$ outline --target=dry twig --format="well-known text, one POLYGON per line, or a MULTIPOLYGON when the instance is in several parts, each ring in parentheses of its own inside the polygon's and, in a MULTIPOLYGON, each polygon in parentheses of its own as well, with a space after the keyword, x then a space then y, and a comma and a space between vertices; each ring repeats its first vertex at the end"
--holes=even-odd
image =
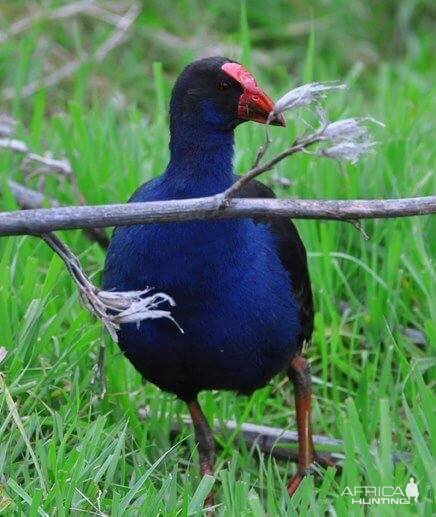
POLYGON ((264 151, 259 151, 253 168, 241 177, 230 187, 224 192, 221 204, 221 209, 229 205, 231 200, 242 188, 246 184, 264 172, 271 170, 275 165, 284 159, 298 152, 302 151, 308 147, 323 140, 319 135, 312 135, 301 142, 296 140, 292 146, 279 154, 264 164, 259 164, 260 158, 262 158, 264 151))
MULTIPOLYGON (((62 258, 79 289, 82 299, 89 310, 102 321, 115 341, 118 324, 150 318, 164 317, 172 319, 170 312, 157 308, 164 302, 175 305, 171 298, 161 293, 145 296, 149 291, 117 293, 104 292, 95 287, 84 273, 78 260, 62 242, 49 232, 54 230, 80 228, 86 229, 147 223, 250 216, 307 218, 344 220, 357 225, 360 218, 393 217, 428 214, 436 212, 436 196, 391 200, 354 200, 350 201, 328 200, 233 199, 242 186, 263 172, 269 170, 282 160, 315 144, 321 143, 328 144, 316 154, 353 162, 373 144, 369 140, 367 130, 363 123, 371 119, 352 118, 329 123, 321 112, 321 123, 319 128, 308 136, 296 140, 291 147, 264 163, 259 163, 268 147, 269 139, 267 133, 264 146, 259 151, 253 168, 224 193, 204 198, 175 200, 156 202, 115 205, 67 207, 55 207, 47 209, 34 209, 23 212, 0 213, 0 236, 27 234, 39 236, 62 258)), ((277 102, 274 113, 309 105, 319 100, 330 87, 315 83, 289 92, 277 102)), ((67 162, 32 154, 24 142, 11 138, 2 138, 0 146, 25 155, 32 160, 72 176, 71 168, 67 162)), ((101 48, 100 58, 120 41, 121 33, 109 40, 101 48)), ((130 26, 137 13, 132 12, 119 28, 124 31, 130 26)), ((9 184, 21 197, 24 193, 15 183, 9 184)), ((28 204, 38 202, 34 196, 28 201, 29 193, 25 192, 28 204)))
POLYGON ((224 192, 221 207, 228 206, 232 198, 249 182, 264 172, 271 170, 277 163, 290 156, 299 152, 307 152, 308 148, 320 143, 325 144, 317 153, 311 153, 319 156, 323 156, 341 161, 348 161, 353 164, 357 162, 361 156, 369 152, 376 145, 370 138, 366 123, 371 122, 385 126, 371 117, 350 118, 328 123, 325 112, 319 105, 320 100, 324 98, 329 91, 346 88, 341 84, 327 85, 320 83, 309 83, 288 92, 275 103, 274 109, 268 117, 265 132, 265 142, 259 149, 253 167, 224 192), (319 127, 307 136, 296 138, 291 147, 280 153, 265 163, 261 164, 261 160, 266 152, 270 142, 268 131, 269 123, 276 117, 289 110, 310 107, 313 103, 317 106, 317 113, 319 120, 319 127))
MULTIPOLYGON (((12 180, 8 180, 7 184, 18 205, 24 210, 41 208, 45 205, 52 207, 56 207, 61 206, 57 200, 45 196, 41 192, 31 189, 12 180)), ((83 231, 86 237, 90 240, 98 243, 105 250, 109 244, 109 240, 102 228, 88 228, 83 231)))
MULTIPOLYGON (((75 59, 67 63, 50 73, 40 80, 33 81, 24 86, 19 95, 24 98, 32 95, 43 88, 47 88, 57 84, 73 74, 85 63, 94 61, 99 62, 103 61, 109 53, 111 51, 125 41, 129 31, 133 25, 141 10, 139 3, 132 3, 126 14, 118 19, 115 29, 111 34, 96 50, 93 54, 80 58, 75 59)), ((3 90, 3 98, 6 100, 12 100, 15 96, 15 88, 8 87, 3 90)))
MULTIPOLYGON (((38 236, 62 259, 77 287, 83 304, 95 317, 101 321, 114 341, 118 342, 117 331, 121 323, 135 323, 139 325, 141 321, 148 319, 166 318, 171 320, 183 333, 183 331, 171 315, 170 310, 160 308, 163 304, 170 308, 175 306, 174 300, 169 296, 163 293, 151 293, 151 289, 147 288, 141 291, 110 292, 99 289, 92 283, 84 272, 78 259, 60 239, 50 232, 38 236)), ((104 398, 105 390, 104 365, 105 351, 104 338, 99 345, 98 360, 94 369, 93 383, 98 382, 100 388, 99 393, 100 398, 104 398)))
POLYGON ((9 39, 18 35, 39 23, 46 20, 53 21, 65 20, 82 14, 94 17, 113 25, 117 24, 120 18, 120 14, 115 14, 110 11, 115 11, 126 10, 131 4, 128 2, 97 2, 94 0, 82 0, 73 2, 50 11, 44 10, 39 10, 14 22, 4 31, 0 31, 0 45, 9 39))
POLYGON ((158 308, 163 304, 167 304, 171 307, 175 306, 174 299, 163 293, 150 294, 151 288, 146 288, 141 291, 111 292, 99 289, 92 283, 84 272, 78 259, 61 240, 51 233, 44 233, 39 235, 54 252, 60 256, 77 286, 83 303, 88 310, 103 323, 114 341, 117 341, 117 331, 120 324, 125 323, 140 322, 146 319, 167 318, 172 321, 181 329, 172 317, 169 310, 158 308))
MULTIPOLYGON (((298 462, 298 455, 295 448, 298 444, 298 432, 284 429, 244 422, 240 423, 233 420, 229 420, 222 423, 216 419, 213 425, 213 433, 216 434, 224 429, 228 431, 239 432, 242 438, 251 448, 258 447, 262 452, 270 454, 279 459, 298 462)), ((328 453, 328 458, 336 462, 340 462, 344 457, 343 449, 344 445, 342 440, 320 435, 313 435, 313 442, 316 447, 328 453)), ((192 419, 188 416, 181 416, 183 426, 176 423, 172 425, 171 432, 174 436, 178 434, 188 425, 192 424, 192 419)), ((394 451, 392 457, 393 463, 410 462, 411 458, 407 453, 394 451)), ((321 452, 318 456, 320 466, 330 466, 324 460, 324 454, 321 452)))
MULTIPOLYGON (((54 159, 51 152, 46 152, 42 155, 32 152, 24 141, 15 138, 15 128, 16 122, 12 118, 3 114, 0 118, 0 132, 3 126, 3 134, 7 134, 8 138, 0 138, 0 148, 14 152, 24 157, 23 166, 23 170, 28 177, 37 174, 51 174, 60 175, 67 178, 71 185, 76 195, 78 202, 84 204, 84 199, 81 194, 77 179, 67 158, 58 159, 54 159), (37 168, 29 172, 29 165, 36 164, 37 168)), ((40 208, 47 204, 52 207, 60 206, 57 200, 47 198, 41 193, 19 184, 9 179, 8 185, 17 202, 22 209, 31 209, 40 208)), ((107 248, 109 241, 103 229, 95 228, 90 228, 83 231, 90 240, 95 241, 103 248, 107 248)))
POLYGON ((0 113, 0 138, 8 138, 13 136, 15 132, 15 129, 16 121, 11 117, 5 113, 0 113))
POLYGON ((90 206, 75 206, 0 213, 0 236, 17 235, 33 235, 58 230, 96 228, 137 224, 173 222, 227 218, 264 217, 283 217, 299 219, 319 219, 343 221, 361 219, 404 217, 418 215, 426 215, 436 213, 436 196, 378 200, 333 200, 269 199, 233 199, 228 207, 220 208, 223 196, 212 196, 203 198, 137 203, 90 206))
POLYGON ((44 167, 48 170, 67 176, 71 176, 72 172, 71 165, 67 159, 56 160, 51 157, 50 153, 46 153, 45 155, 41 155, 31 152, 26 143, 21 140, 13 138, 0 138, 0 148, 12 151, 24 155, 27 163, 32 162, 44 167))

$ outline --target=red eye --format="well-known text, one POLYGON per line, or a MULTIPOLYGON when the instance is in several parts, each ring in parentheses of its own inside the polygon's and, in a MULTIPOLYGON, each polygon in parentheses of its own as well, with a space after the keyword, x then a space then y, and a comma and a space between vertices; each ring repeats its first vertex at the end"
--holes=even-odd
POLYGON ((221 91, 229 89, 231 87, 231 83, 228 81, 224 81, 224 80, 220 82, 218 86, 218 89, 221 91))

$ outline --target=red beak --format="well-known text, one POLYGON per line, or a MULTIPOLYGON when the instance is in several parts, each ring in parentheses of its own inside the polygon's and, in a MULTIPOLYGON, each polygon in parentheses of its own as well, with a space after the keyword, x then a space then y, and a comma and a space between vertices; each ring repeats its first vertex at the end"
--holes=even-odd
POLYGON ((274 105, 271 99, 267 96, 265 92, 258 87, 255 79, 242 65, 232 62, 228 62, 221 67, 224 72, 241 85, 243 91, 239 99, 238 108, 238 117, 243 120, 250 120, 262 123, 268 123, 273 125, 286 126, 285 121, 282 115, 270 116, 274 109, 274 105))

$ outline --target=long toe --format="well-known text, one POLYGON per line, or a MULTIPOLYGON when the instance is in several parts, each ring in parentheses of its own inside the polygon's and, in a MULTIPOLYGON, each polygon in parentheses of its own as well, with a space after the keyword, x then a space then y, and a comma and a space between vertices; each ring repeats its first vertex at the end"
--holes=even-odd
POLYGON ((324 468, 333 467, 340 470, 340 466, 337 464, 337 460, 328 454, 319 454, 315 452, 314 455, 314 461, 304 472, 298 471, 290 480, 288 484, 287 488, 289 495, 293 495, 306 475, 313 475, 320 474, 319 469, 316 468, 316 465, 320 465, 324 468))
POLYGON ((214 517, 215 513, 213 509, 212 509, 215 503, 214 502, 214 493, 215 492, 211 491, 206 498, 204 502, 204 507, 206 510, 206 517, 214 517))
POLYGON ((287 487, 288 494, 291 496, 294 494, 302 481, 305 475, 297 472, 290 480, 287 487))

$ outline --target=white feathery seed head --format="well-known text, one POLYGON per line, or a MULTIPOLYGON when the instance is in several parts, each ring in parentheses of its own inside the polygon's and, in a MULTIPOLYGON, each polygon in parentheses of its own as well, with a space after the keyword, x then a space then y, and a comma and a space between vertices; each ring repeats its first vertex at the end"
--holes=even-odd
POLYGON ((176 306, 174 299, 164 293, 156 293, 145 296, 151 289, 146 289, 141 291, 112 292, 110 291, 98 291, 97 296, 104 306, 107 311, 111 314, 110 320, 117 328, 120 324, 127 323, 135 323, 139 326, 140 322, 147 319, 167 318, 171 320, 183 334, 183 330, 172 316, 170 311, 158 307, 167 302, 170 307, 176 306))
POLYGON ((334 83, 330 84, 314 82, 315 83, 309 83, 293 89, 288 92, 284 95, 276 102, 271 117, 276 116, 290 109, 295 109, 308 106, 315 102, 325 98, 327 93, 334 90, 341 90, 346 89, 346 84, 336 84, 334 83))
POLYGON ((368 129, 365 123, 370 122, 377 124, 384 128, 384 124, 371 117, 357 117, 353 118, 348 118, 329 123, 322 129, 322 134, 325 139, 334 142, 354 141, 359 140, 366 140, 369 136, 368 129))
POLYGON ((0 148, 3 148, 11 150, 15 152, 24 154, 29 152, 27 145, 23 142, 19 140, 12 138, 0 138, 0 148))
POLYGON ((16 121, 11 117, 5 113, 0 113, 0 137, 12 137, 15 133, 15 131, 16 121))
POLYGON ((319 155, 340 161, 348 161, 352 164, 356 164, 362 155, 367 154, 376 146, 376 142, 370 141, 364 141, 360 142, 356 141, 342 141, 330 147, 320 150, 319 155))
POLYGON ((321 139, 328 142, 331 146, 320 150, 318 154, 323 156, 341 161, 348 161, 353 164, 357 163, 361 156, 370 152, 375 147, 376 142, 372 141, 367 127, 365 123, 370 122, 378 125, 384 128, 384 124, 371 117, 358 117, 344 119, 329 123, 319 130, 318 133, 321 139))
POLYGON ((1 346, 0 349, 0 363, 5 359, 7 355, 7 351, 5 347, 1 346))

